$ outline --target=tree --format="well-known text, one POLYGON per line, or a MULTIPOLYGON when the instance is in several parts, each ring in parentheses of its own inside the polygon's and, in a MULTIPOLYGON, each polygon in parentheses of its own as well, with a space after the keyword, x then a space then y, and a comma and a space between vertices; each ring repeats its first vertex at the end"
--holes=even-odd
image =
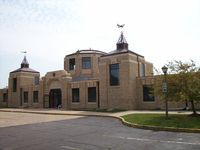
POLYGON ((186 95, 188 99, 191 103, 192 111, 193 109, 193 114, 196 115, 195 102, 200 102, 200 74, 199 72, 194 75, 195 74, 189 74, 189 76, 187 82, 187 88, 186 95))
MULTIPOLYGON (((184 63, 181 61, 177 61, 175 60, 170 62, 166 65, 169 69, 169 72, 168 70, 169 75, 167 76, 168 88, 167 96, 168 100, 175 101, 182 101, 186 102, 186 107, 188 102, 190 100, 193 113, 194 115, 198 114, 196 113, 195 104, 198 102, 200 102, 200 68, 196 66, 196 64, 195 62, 191 60, 192 61, 184 63)), ((157 88, 156 93, 161 96, 161 92, 158 88, 160 84, 161 87, 161 79, 158 83, 157 81, 156 88, 157 88)))

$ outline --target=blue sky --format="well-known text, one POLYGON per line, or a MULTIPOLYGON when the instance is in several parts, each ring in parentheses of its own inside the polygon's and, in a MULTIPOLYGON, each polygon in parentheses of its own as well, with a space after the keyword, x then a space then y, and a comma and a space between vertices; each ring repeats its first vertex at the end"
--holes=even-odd
POLYGON ((129 49, 142 55, 144 55, 146 60, 152 62, 156 68, 160 68, 170 60, 179 60, 188 61, 192 59, 200 65, 200 1, 196 0, 136 0, 60 0, 0 0, 0 88, 7 86, 9 72, 10 72, 20 67, 20 64, 23 58, 21 51, 27 50, 27 58, 30 64, 30 67, 40 72, 43 77, 47 71, 59 70, 63 69, 64 56, 80 49, 86 49, 90 48, 100 50, 107 52, 114 50, 116 46, 116 43, 120 34, 120 31, 115 24, 125 24, 124 34, 129 44, 129 49))

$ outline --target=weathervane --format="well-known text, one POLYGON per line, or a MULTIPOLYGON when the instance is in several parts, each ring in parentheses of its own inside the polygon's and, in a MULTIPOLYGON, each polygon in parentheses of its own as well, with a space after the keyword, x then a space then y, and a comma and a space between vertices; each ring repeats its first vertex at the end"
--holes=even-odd
POLYGON ((122 25, 118 24, 117 23, 117 27, 120 28, 121 28, 121 32, 123 32, 122 29, 125 25, 126 24, 120 24, 122 25))
POLYGON ((22 54, 23 52, 26 57, 26 55, 27 51, 21 51, 22 54))
POLYGON ((122 28, 121 29, 126 25, 124 24, 120 25, 118 24, 117 23, 118 28, 122 28))

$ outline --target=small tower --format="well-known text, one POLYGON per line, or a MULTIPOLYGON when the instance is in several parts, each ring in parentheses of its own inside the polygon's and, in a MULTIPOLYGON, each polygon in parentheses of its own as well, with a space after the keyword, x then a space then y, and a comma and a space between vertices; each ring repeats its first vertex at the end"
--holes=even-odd
POLYGON ((128 44, 123 34, 123 33, 122 31, 118 41, 116 45, 117 45, 117 50, 119 50, 119 51, 124 49, 128 50, 128 44))
POLYGON ((24 56, 24 58, 21 64, 21 68, 29 68, 29 64, 26 58, 26 56, 24 56))
POLYGON ((9 80, 8 99, 8 106, 11 107, 20 107, 26 105, 28 106, 30 102, 31 98, 31 93, 29 90, 29 89, 33 89, 34 86, 39 84, 39 80, 40 74, 39 72, 30 68, 29 69, 29 64, 27 60, 26 55, 24 55, 24 57, 19 68, 9 73, 9 80), (27 101, 24 100, 24 92, 27 96, 27 101))

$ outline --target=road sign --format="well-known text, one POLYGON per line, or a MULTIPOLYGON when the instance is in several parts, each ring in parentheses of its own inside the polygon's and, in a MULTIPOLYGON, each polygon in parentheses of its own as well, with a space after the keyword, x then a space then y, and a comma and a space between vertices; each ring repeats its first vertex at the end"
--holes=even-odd
POLYGON ((162 85, 162 89, 163 93, 166 93, 167 91, 167 83, 164 82, 162 85))

